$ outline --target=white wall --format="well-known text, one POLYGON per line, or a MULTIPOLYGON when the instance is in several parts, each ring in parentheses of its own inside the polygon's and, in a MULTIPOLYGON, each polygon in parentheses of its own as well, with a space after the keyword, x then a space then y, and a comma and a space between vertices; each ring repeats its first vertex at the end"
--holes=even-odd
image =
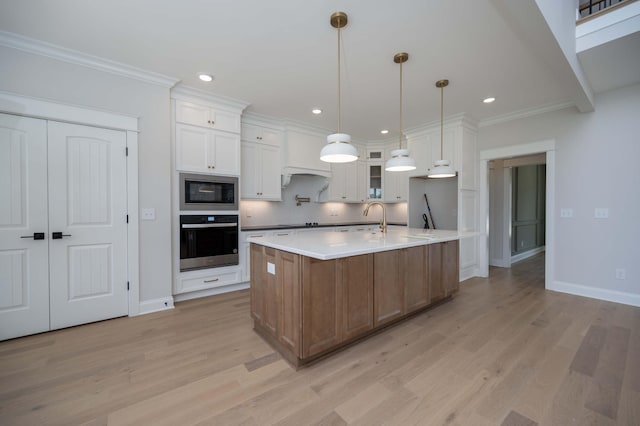
POLYGON ((139 208, 152 207, 156 209, 156 221, 140 221, 140 301, 171 297, 171 216, 170 202, 171 198, 170 173, 170 102, 169 89, 135 80, 0 46, 0 90, 40 98, 139 117, 139 208))
POLYGON ((553 212, 556 219, 555 236, 556 248, 555 271, 551 271, 557 289, 640 305, 640 222, 640 191, 637 184, 640 180, 640 121, 640 84, 599 94, 596 99, 597 109, 591 113, 580 113, 572 108, 500 124, 479 128, 479 150, 552 139, 556 140, 556 161, 555 200, 557 211, 553 212), (594 219, 594 208, 609 208, 609 219, 594 219), (573 218, 559 218, 561 208, 573 208, 573 218), (626 280, 615 280, 616 268, 626 268, 626 280))
MULTIPOLYGON (((410 205, 408 215, 408 222, 410 227, 424 228, 424 221, 422 215, 428 211, 424 195, 427 194, 432 217, 437 229, 453 230, 457 230, 458 226, 458 177, 453 178, 435 179, 413 178, 409 179, 409 189, 410 205)), ((431 219, 428 226, 432 226, 431 219)))
MULTIPOLYGON (((359 204, 328 202, 320 203, 316 202, 319 189, 323 186, 324 179, 316 176, 302 175, 293 175, 290 183, 282 192, 282 202, 258 201, 241 201, 240 205, 241 219, 242 226, 278 225, 283 224, 303 224, 307 222, 316 222, 324 224, 355 222, 379 222, 382 217, 382 213, 378 206, 370 209, 369 216, 363 216, 364 204, 359 204), (302 203, 297 207, 294 199, 296 194, 302 197, 311 197, 311 203, 302 203)), ((406 223, 406 203, 386 204, 387 222, 406 223)))

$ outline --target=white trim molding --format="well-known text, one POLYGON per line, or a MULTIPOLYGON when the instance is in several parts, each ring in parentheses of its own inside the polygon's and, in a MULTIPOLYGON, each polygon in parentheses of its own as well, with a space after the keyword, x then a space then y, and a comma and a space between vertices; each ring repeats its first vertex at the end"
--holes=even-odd
POLYGON ((485 127, 525 118, 551 112, 573 107, 576 107, 575 102, 568 101, 559 103, 524 109, 485 119, 478 122, 478 127, 485 127))
POLYGON ((178 302, 220 294, 238 291, 247 289, 251 288, 249 282, 244 282, 240 283, 203 290, 185 293, 174 295, 175 302, 178 302))
POLYGON ((602 300, 640 307, 640 294, 621 292, 577 284, 559 281, 555 281, 546 287, 546 289, 559 292, 602 300))
POLYGON ((511 257, 511 264, 515 263, 520 261, 531 257, 537 254, 545 251, 545 246, 540 246, 542 247, 537 247, 528 251, 520 253, 511 257))
POLYGON ((138 118, 117 113, 102 111, 81 106, 66 104, 55 101, 37 98, 0 91, 0 112, 5 112, 18 115, 57 121, 75 124, 88 125, 111 129, 138 132, 138 118))
POLYGON ((248 102, 220 95, 214 94, 189 86, 183 84, 179 84, 171 89, 171 99, 182 100, 182 101, 202 104, 203 101, 210 103, 212 106, 225 109, 238 114, 242 114, 243 110, 251 104, 248 102))
POLYGON ((480 151, 480 201, 479 222, 480 226, 479 247, 479 262, 480 276, 488 276, 489 252, 489 242, 488 238, 489 228, 489 197, 488 164, 489 160, 542 153, 546 153, 546 188, 545 201, 546 205, 545 220, 545 288, 549 289, 553 285, 555 274, 555 178, 555 140, 551 139, 530 143, 514 145, 480 151))
POLYGON ((29 53, 51 58, 57 60, 94 69, 100 71, 141 81, 147 83, 163 87, 170 88, 181 80, 178 79, 142 69, 118 62, 102 58, 42 41, 34 39, 13 33, 0 31, 0 45, 29 53))
POLYGON ((167 310, 174 309, 174 301, 172 297, 162 298, 154 299, 146 301, 141 301, 139 305, 139 315, 146 314, 167 310))

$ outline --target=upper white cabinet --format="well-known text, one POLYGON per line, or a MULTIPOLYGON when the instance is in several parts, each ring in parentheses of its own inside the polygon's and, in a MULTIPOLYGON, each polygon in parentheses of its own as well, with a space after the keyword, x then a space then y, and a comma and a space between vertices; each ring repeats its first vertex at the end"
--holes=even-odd
MULTIPOLYGON (((409 176, 409 172, 396 172, 384 171, 384 185, 383 198, 384 202, 391 203, 402 202, 407 201, 408 194, 409 176)), ((394 147, 385 149, 385 161, 391 158, 391 151, 397 149, 394 143, 394 147)))
POLYGON ((176 170, 181 171, 188 171, 227 175, 240 175, 240 137, 236 134, 211 130, 195 126, 182 124, 176 124, 176 170))
POLYGON ((283 167, 290 168, 312 172, 319 172, 328 176, 331 172, 331 164, 320 160, 320 152, 326 143, 326 134, 311 131, 304 129, 289 127, 286 131, 284 140, 283 151, 283 167))
POLYGON ((272 145, 281 146, 283 137, 283 132, 272 128, 255 125, 244 123, 242 123, 242 140, 246 141, 272 145))
POLYGON ((240 195, 242 199, 281 201, 281 176, 282 172, 281 153, 283 134, 282 130, 278 129, 278 125, 262 120, 256 120, 251 117, 243 117, 241 139, 241 182, 240 195), (245 119, 251 121, 246 123, 245 119))
POLYGON ((176 100, 176 122, 194 125, 212 129, 236 133, 240 133, 240 114, 212 107, 179 100, 176 100))
POLYGON ((280 147, 278 146, 246 141, 242 141, 241 146, 241 199, 253 199, 277 201, 281 201, 281 178, 280 155, 280 147))
POLYGON ((365 202, 366 195, 363 189, 364 185, 360 184, 358 180, 362 175, 358 173, 360 165, 361 161, 349 163, 335 163, 331 165, 332 174, 327 191, 327 201, 350 202, 365 202))

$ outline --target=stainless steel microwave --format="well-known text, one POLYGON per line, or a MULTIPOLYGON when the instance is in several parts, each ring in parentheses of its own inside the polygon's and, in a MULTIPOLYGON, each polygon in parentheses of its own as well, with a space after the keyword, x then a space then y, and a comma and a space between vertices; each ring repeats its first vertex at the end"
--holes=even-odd
POLYGON ((201 174, 179 173, 180 197, 180 211, 201 211, 238 210, 239 202, 238 191, 238 178, 236 177, 201 174))

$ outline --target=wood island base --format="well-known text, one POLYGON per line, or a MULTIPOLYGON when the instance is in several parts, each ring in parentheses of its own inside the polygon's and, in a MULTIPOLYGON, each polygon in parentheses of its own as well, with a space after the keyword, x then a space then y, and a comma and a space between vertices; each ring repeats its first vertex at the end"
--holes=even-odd
POLYGON ((451 300, 458 289, 458 240, 450 241, 326 260, 322 260, 253 243, 251 245, 251 314, 254 321, 254 330, 296 368, 314 362, 408 318, 451 300))

